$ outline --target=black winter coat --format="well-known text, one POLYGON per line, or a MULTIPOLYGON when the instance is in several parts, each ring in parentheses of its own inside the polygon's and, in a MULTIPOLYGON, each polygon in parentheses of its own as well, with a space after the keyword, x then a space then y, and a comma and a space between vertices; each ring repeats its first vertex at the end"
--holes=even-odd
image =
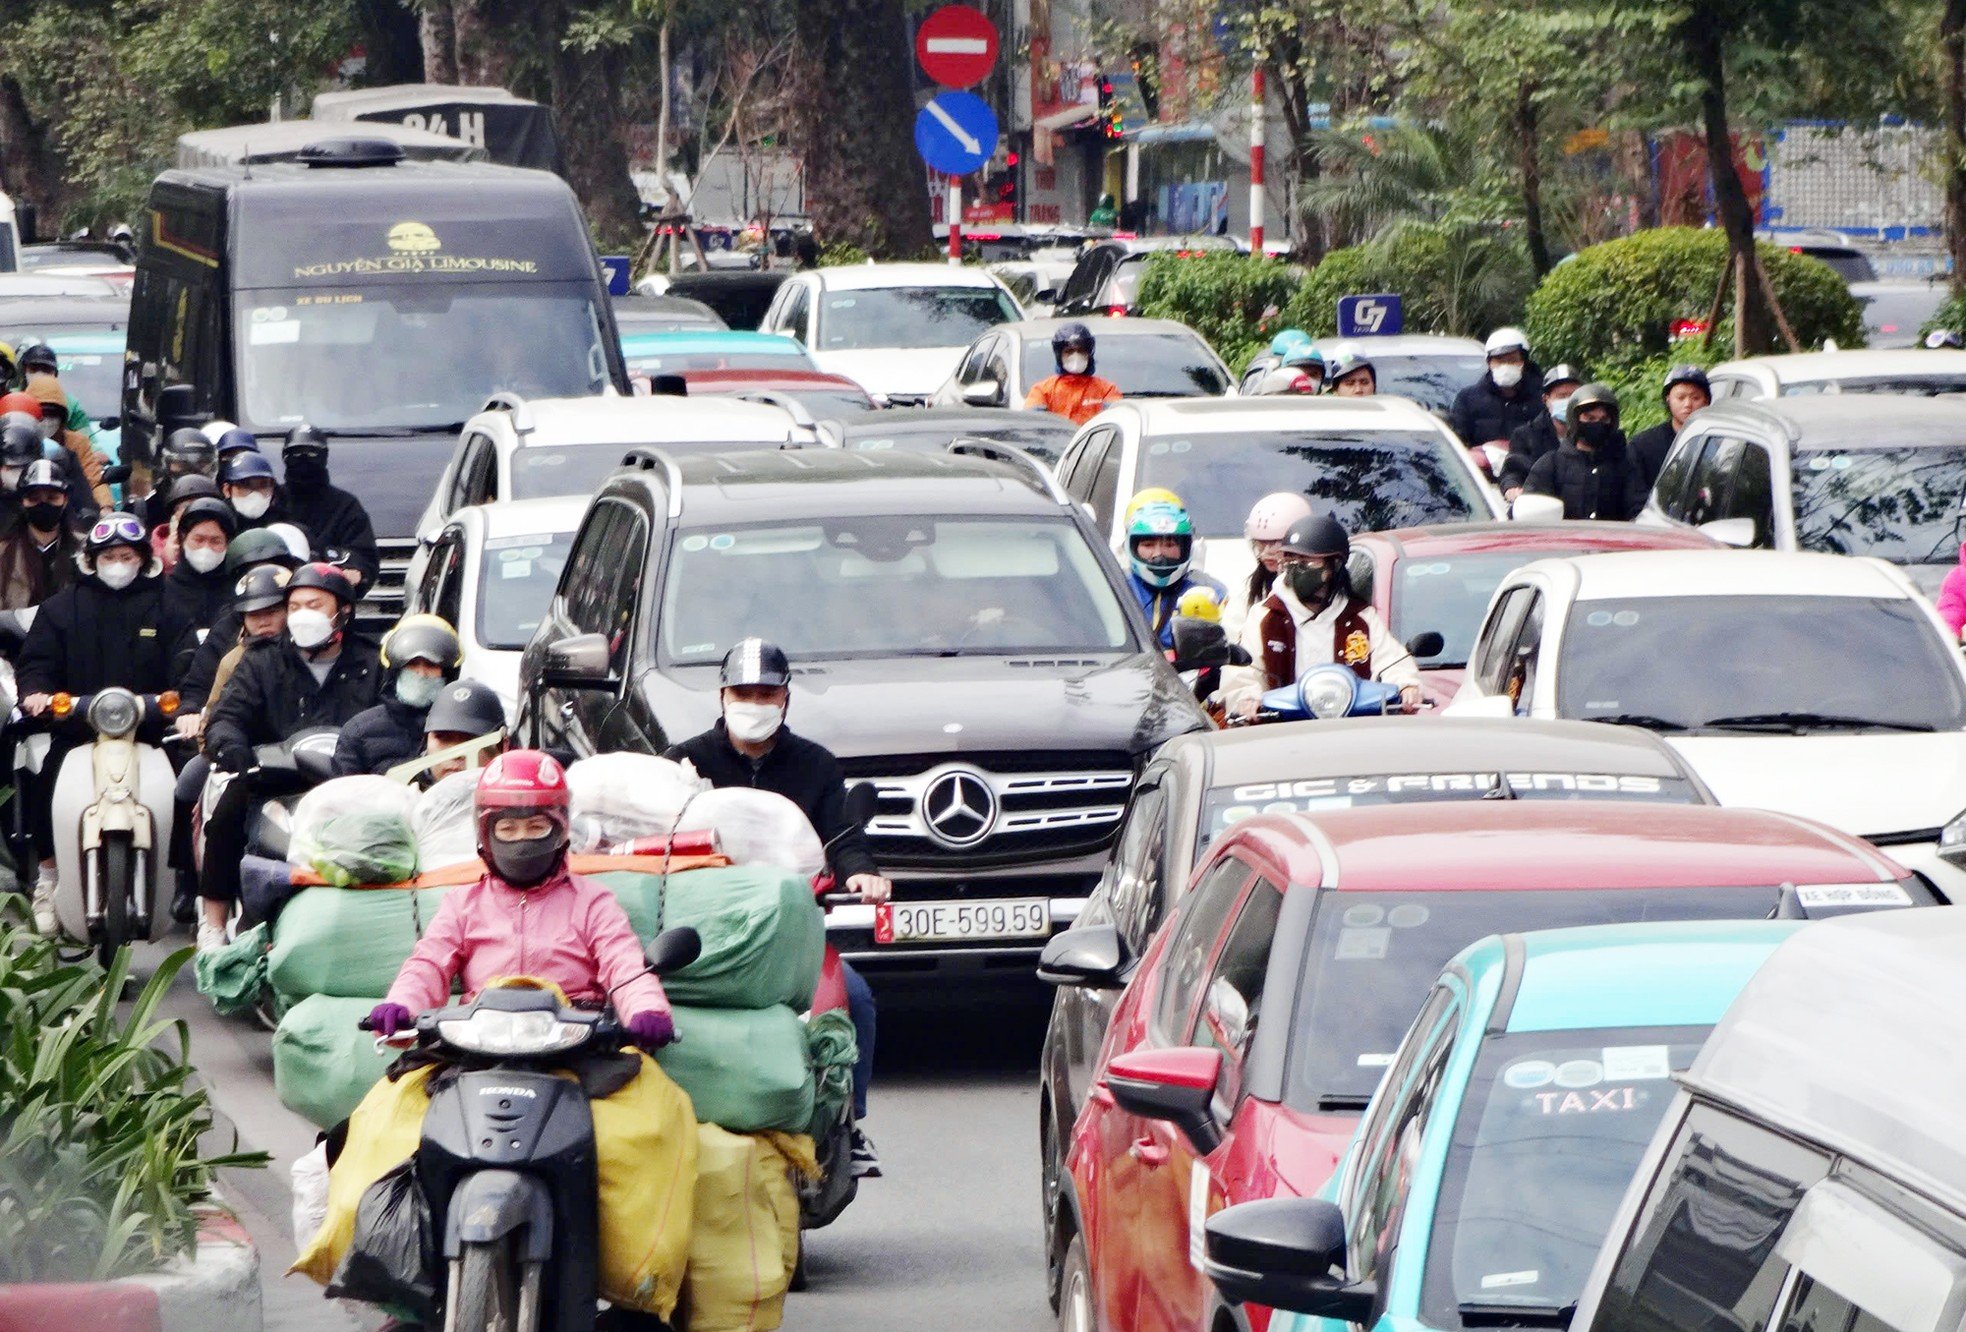
POLYGON ((1648 494, 1656 482, 1677 433, 1669 421, 1652 427, 1633 436, 1629 443, 1633 463, 1648 494))
POLYGON ((1480 379, 1457 394, 1449 414, 1449 423, 1465 444, 1471 448, 1492 440, 1509 440, 1514 432, 1545 411, 1541 393, 1541 371, 1533 361, 1524 367, 1523 377, 1511 396, 1505 395, 1486 371, 1480 379))
POLYGON ((1588 452, 1569 442, 1539 460, 1531 469, 1524 487, 1526 493, 1554 496, 1563 500, 1565 519, 1629 520, 1637 515, 1646 494, 1621 438, 1618 445, 1588 452))
POLYGON ((879 872, 862 830, 849 822, 845 809, 845 783, 838 761, 828 749, 781 727, 771 749, 756 762, 737 752, 730 742, 722 719, 710 729, 669 749, 664 757, 692 762, 700 775, 716 787, 749 786, 786 796, 804 812, 828 850, 828 863, 841 884, 852 875, 879 872))
POLYGON ((1508 454, 1498 483, 1505 489, 1522 487, 1534 463, 1545 455, 1556 451, 1562 443, 1553 419, 1547 410, 1511 434, 1508 454))
POLYGON ((304 656, 285 634, 250 643, 229 684, 207 714, 205 748, 217 766, 232 771, 242 770, 251 763, 251 750, 258 745, 279 743, 302 729, 319 726, 343 726, 378 699, 383 673, 375 643, 353 634, 344 639, 342 649, 325 681, 318 686, 304 656))
POLYGON ((360 501, 348 491, 329 485, 310 492, 288 487, 283 498, 287 520, 297 523, 308 533, 316 559, 326 559, 330 550, 346 552, 346 567, 359 570, 362 576, 361 590, 365 592, 374 586, 381 565, 372 521, 360 501))
POLYGON ((165 576, 161 626, 168 656, 170 674, 174 685, 183 678, 200 643, 199 631, 208 630, 230 605, 232 586, 223 564, 209 573, 200 574, 186 562, 181 561, 165 576))
POLYGON ((215 616, 204 638, 180 664, 173 683, 181 697, 181 712, 202 711, 206 706, 220 664, 227 653, 239 643, 243 629, 243 617, 228 605, 215 616))
POLYGON ((157 693, 169 689, 167 654, 160 624, 164 580, 148 574, 120 592, 109 588, 89 574, 43 603, 27 635, 17 667, 20 694, 67 692, 80 695, 114 685, 142 693, 157 693))
POLYGON ((377 704, 357 714, 342 727, 334 755, 334 771, 337 776, 364 774, 384 775, 391 768, 424 752, 427 707, 413 707, 392 696, 385 696, 377 704))

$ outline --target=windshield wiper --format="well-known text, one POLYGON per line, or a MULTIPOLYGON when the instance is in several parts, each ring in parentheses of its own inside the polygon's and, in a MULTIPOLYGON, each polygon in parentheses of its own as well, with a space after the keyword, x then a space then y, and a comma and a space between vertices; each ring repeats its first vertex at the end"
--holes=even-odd
POLYGON ((1660 731, 1683 731, 1689 728, 1683 723, 1649 714, 1631 713, 1621 713, 1604 716, 1588 716, 1585 720, 1602 723, 1628 725, 1660 731))
POLYGON ((1577 1307, 1576 1303, 1559 1306, 1478 1301, 1461 1303, 1457 1308, 1464 1328, 1499 1328, 1514 1327, 1537 1328, 1567 1328, 1574 1318, 1577 1307))
POLYGON ((1731 729, 1772 729, 1798 733, 1813 728, 1836 729, 1877 729, 1910 732, 1933 732, 1936 728, 1930 724, 1801 711, 1781 711, 1714 718, 1701 723, 1702 728, 1731 729))
POLYGON ((1321 1112, 1363 1112, 1370 1104, 1370 1096, 1357 1094, 1324 1094, 1317 1098, 1316 1107, 1321 1112))

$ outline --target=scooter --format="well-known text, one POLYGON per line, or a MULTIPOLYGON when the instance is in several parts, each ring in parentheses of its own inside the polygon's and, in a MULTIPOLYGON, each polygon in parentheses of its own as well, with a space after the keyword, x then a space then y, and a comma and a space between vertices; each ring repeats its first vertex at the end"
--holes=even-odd
MULTIPOLYGON (((415 1019, 413 1045, 440 1053, 463 1071, 431 1096, 413 1166, 430 1218, 429 1232, 441 1270, 422 1273, 427 1288, 440 1291, 444 1332, 586 1332, 596 1326, 600 1243, 594 1126, 582 1084, 560 1074, 577 1057, 617 1052, 628 1040, 613 1014, 561 1007, 546 989, 488 988, 472 1004, 430 1010, 415 1019)), ((647 956, 650 971, 659 975, 685 967, 698 956, 702 943, 695 929, 679 926, 657 936, 647 956)))
POLYGON ((1255 725, 1269 722, 1393 715, 1403 711, 1400 689, 1396 685, 1360 679, 1349 667, 1335 663, 1324 663, 1307 669, 1296 683, 1268 691, 1261 696, 1256 714, 1248 717, 1230 717, 1229 726, 1255 725))

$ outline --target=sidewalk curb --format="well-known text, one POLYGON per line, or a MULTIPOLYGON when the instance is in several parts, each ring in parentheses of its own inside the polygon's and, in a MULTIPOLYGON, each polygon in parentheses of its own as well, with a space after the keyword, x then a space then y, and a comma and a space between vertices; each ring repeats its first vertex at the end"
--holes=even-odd
POLYGON ((49 1327, 84 1327, 109 1332, 258 1332, 263 1329, 258 1253, 243 1229, 229 1214, 216 1207, 201 1210, 197 1248, 192 1256, 175 1260, 160 1272, 106 1282, 0 1284, 0 1332, 45 1332, 49 1327))

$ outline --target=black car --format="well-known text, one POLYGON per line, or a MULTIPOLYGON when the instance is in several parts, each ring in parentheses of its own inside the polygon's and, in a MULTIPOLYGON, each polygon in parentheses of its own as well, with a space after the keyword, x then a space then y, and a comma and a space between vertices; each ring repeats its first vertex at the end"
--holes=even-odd
POLYGON ((1089 314, 1131 315, 1137 313, 1138 289, 1148 258, 1157 253, 1185 254, 1211 252, 1238 253, 1236 242, 1219 236, 1183 236, 1179 237, 1118 238, 1102 241, 1085 249, 1063 287, 1055 313, 1059 317, 1089 314))
POLYGON ((875 452, 895 450, 920 453, 943 453, 955 439, 981 439, 1018 448, 1049 466, 1055 465, 1070 442, 1076 427, 1066 418, 1052 413, 999 408, 951 407, 895 410, 860 416, 843 423, 839 431, 841 448, 851 451, 875 452))
POLYGON ((621 334, 683 331, 688 332, 720 331, 729 327, 719 313, 703 302, 672 293, 663 295, 630 295, 614 297, 612 304, 617 327, 621 334))
POLYGON ((752 634, 783 644, 795 666, 790 724, 837 753, 850 780, 873 782, 880 800, 868 830, 879 864, 896 883, 892 905, 834 908, 828 931, 847 957, 889 986, 943 987, 951 974, 1024 980, 1045 937, 1072 920, 1100 873, 1141 764, 1165 739, 1207 726, 1193 698, 1156 647, 1114 561, 1085 517, 1030 460, 817 449, 681 457, 640 451, 602 487, 581 525, 550 608, 523 659, 519 735, 575 755, 615 750, 659 753, 717 719, 719 663, 732 644, 752 634))
POLYGON ((759 327, 779 287, 790 273, 785 269, 693 272, 667 278, 667 295, 697 301, 713 310, 733 329, 753 330, 759 327))

